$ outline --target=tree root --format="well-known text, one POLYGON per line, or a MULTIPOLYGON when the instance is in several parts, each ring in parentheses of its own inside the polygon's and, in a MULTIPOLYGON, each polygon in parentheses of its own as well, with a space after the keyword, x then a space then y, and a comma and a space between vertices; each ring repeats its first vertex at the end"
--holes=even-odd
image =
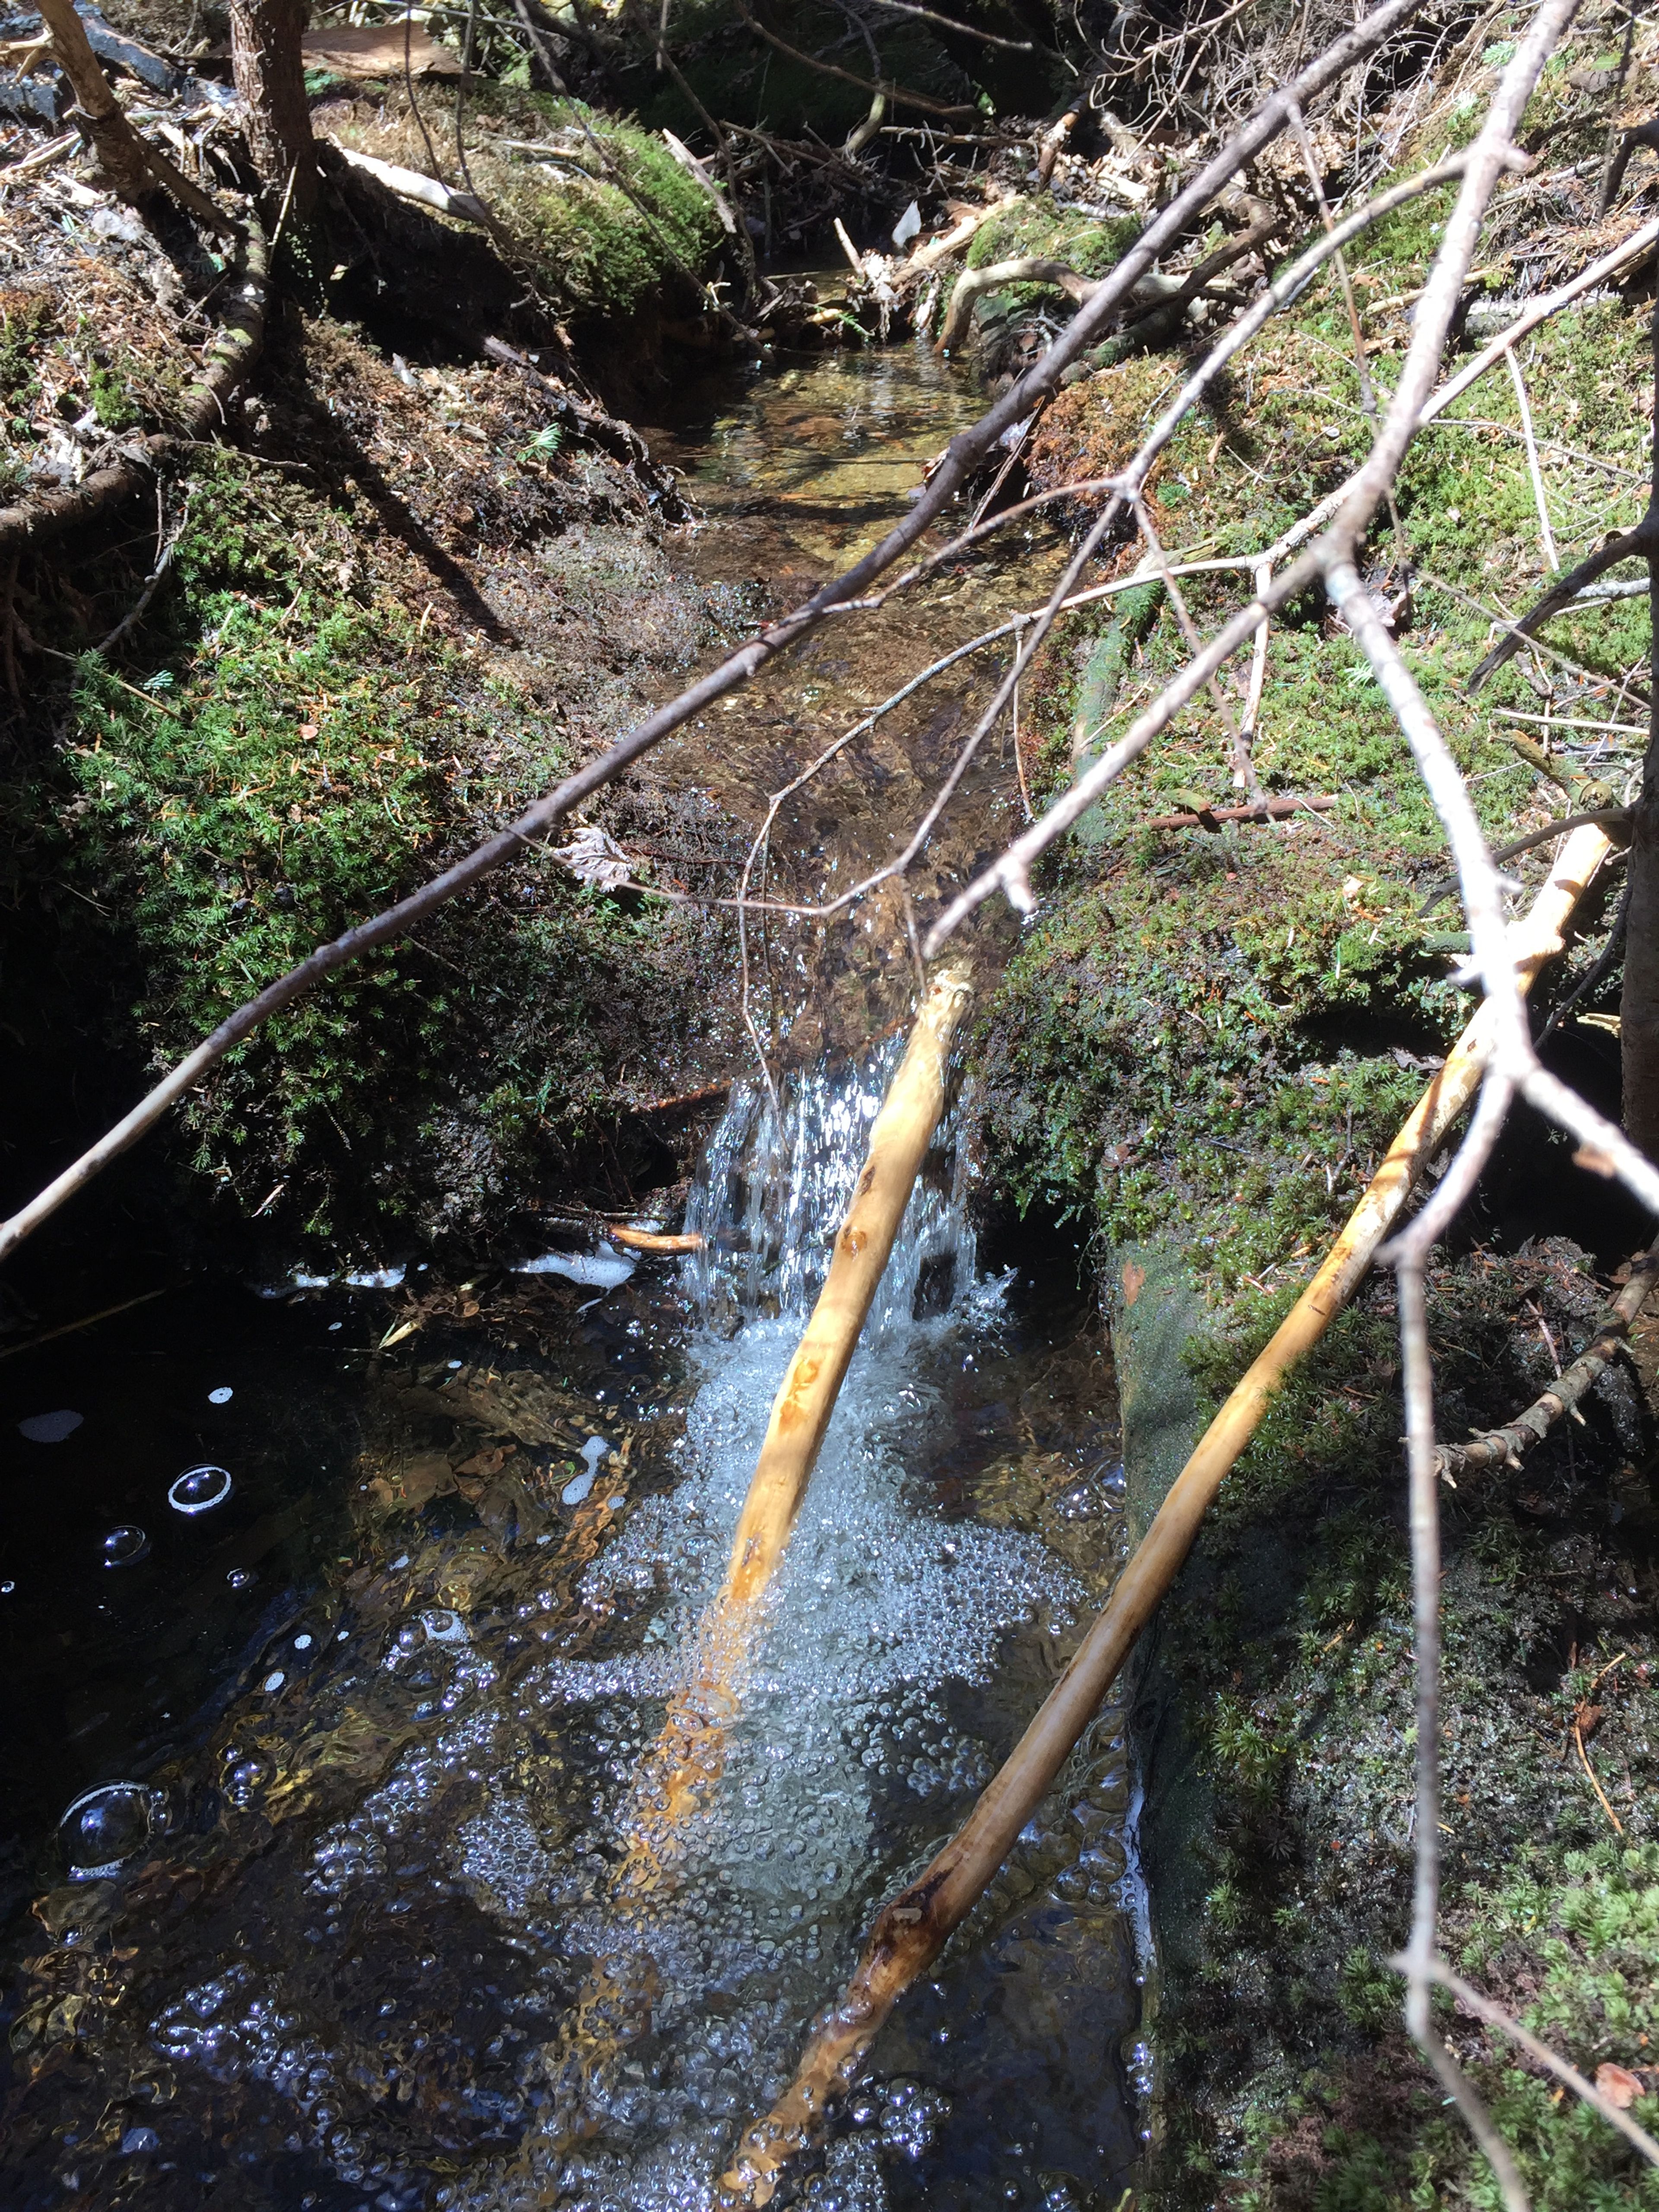
POLYGON ((39 493, 0 511, 0 560, 93 520, 139 489, 155 463, 177 448, 199 442, 225 421, 225 404, 247 376, 261 349, 270 289, 269 246, 262 231, 252 227, 244 245, 241 276, 231 288, 233 304, 211 349, 204 374, 184 399, 178 430, 151 434, 120 449, 118 458, 90 474, 80 484, 39 493))

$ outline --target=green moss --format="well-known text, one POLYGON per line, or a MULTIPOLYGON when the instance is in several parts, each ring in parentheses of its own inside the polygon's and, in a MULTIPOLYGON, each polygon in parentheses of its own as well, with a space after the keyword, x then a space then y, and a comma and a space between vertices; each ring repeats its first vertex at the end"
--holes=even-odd
MULTIPOLYGON (((1228 715, 1202 698, 1094 806, 1051 866, 1043 916, 1012 965, 988 1023, 992 1128, 1018 1201, 1091 1222, 1114 1243, 1170 1230, 1218 1297, 1317 1243, 1340 1220, 1415 1092, 1420 1060, 1446 1049, 1474 1004, 1453 981, 1462 940, 1455 897, 1425 908, 1425 891, 1449 877, 1443 831, 1389 708, 1357 648, 1313 603, 1289 609, 1273 630, 1254 763, 1266 789, 1334 800, 1318 824, 1152 833, 1147 817, 1188 806, 1192 792, 1230 799, 1228 715)), ((1493 379, 1469 411, 1420 435, 1401 476, 1401 514, 1419 570, 1400 641, 1407 665, 1466 772, 1481 823, 1496 842, 1560 810, 1560 793, 1510 745, 1507 709, 1537 710, 1537 693, 1517 660, 1471 698, 1465 678, 1492 641, 1489 611, 1522 603, 1543 580, 1536 515, 1512 389, 1493 379)), ((1157 468, 1153 502, 1166 546, 1246 559, 1349 473, 1370 440, 1334 295, 1317 287, 1250 356, 1249 396, 1223 386, 1209 418, 1188 418, 1157 468)), ((1606 459, 1582 505, 1555 515, 1558 539, 1579 550, 1631 520, 1640 492, 1642 407, 1650 380, 1644 317, 1614 303, 1557 318, 1525 362, 1535 410, 1606 459)), ((1050 793, 1071 780, 1075 757, 1103 750, 1187 651, 1173 615, 1149 586, 1073 623, 1036 697, 1048 732, 1037 780, 1050 793)), ((1044 483, 1119 468, 1167 399, 1170 365, 1153 356, 1113 365, 1060 396, 1040 430, 1036 472, 1044 483)), ((1646 653, 1645 605, 1625 600, 1550 625, 1549 643, 1595 672, 1620 673, 1646 653)), ((1405 289, 1437 218, 1425 203, 1395 219, 1356 273, 1405 289)), ((1241 579, 1225 572, 1190 575, 1182 586, 1200 629, 1232 610, 1241 579)), ((1597 767, 1617 793, 1626 772, 1616 758, 1597 767)), ((1239 714, 1243 671, 1222 682, 1239 714)), ((1571 980, 1557 970, 1540 988, 1546 998, 1571 980)), ((1520 869, 1535 883, 1547 864, 1534 854, 1520 869)))
MULTIPOLYGON (((545 300, 562 313, 624 316, 637 313, 669 285, 684 293, 700 283, 723 234, 710 194, 678 165, 657 136, 577 101, 477 78, 469 101, 468 167, 475 187, 497 213, 511 253, 545 300), (542 158, 525 153, 524 144, 549 147, 559 158, 542 158)), ((358 124, 348 136, 353 147, 425 169, 432 161, 415 121, 404 108, 395 105, 371 126, 358 124)))
POLYGON ((133 402, 120 375, 111 368, 95 368, 88 381, 94 414, 102 428, 117 430, 130 427, 141 418, 141 410, 133 402))
MULTIPOLYGON (((226 461, 212 498, 198 485, 142 672, 121 678, 90 653, 76 665, 58 752, 0 789, 10 900, 40 896, 56 919, 51 960, 86 1004, 104 992, 109 1059, 169 1066, 232 1011, 325 942, 405 895, 562 773, 569 757, 560 714, 514 672, 447 646, 387 596, 341 590, 329 515, 295 486, 248 488, 226 461)), ((217 1067, 183 1108, 195 1170, 248 1213, 277 1193, 274 1224, 377 1246, 398 1224, 476 1232, 617 1126, 619 1064, 651 1065, 684 1021, 683 990, 708 1004, 726 933, 687 910, 594 893, 544 860, 532 860, 285 1009, 217 1067)))
POLYGON ((1086 215, 1044 198, 1015 199, 981 226, 969 246, 965 260, 970 268, 982 268, 1011 258, 1042 257, 1066 262, 1083 276, 1097 278, 1108 272, 1133 243, 1141 226, 1132 216, 1109 220, 1086 215))
POLYGON ((572 161, 555 167, 489 155, 484 163, 490 196, 509 228, 529 246, 538 279, 573 309, 624 314, 635 311, 672 270, 700 274, 721 240, 720 220, 708 192, 678 164, 655 134, 574 101, 500 86, 480 87, 480 111, 503 136, 545 137, 553 132, 571 149, 572 161))

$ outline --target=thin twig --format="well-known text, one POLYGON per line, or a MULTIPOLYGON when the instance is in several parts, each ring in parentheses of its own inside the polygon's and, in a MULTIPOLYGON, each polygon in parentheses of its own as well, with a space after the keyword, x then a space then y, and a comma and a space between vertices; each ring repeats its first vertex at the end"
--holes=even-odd
MULTIPOLYGON (((1553 2074, 1619 2131, 1650 2161, 1659 2165, 1659 2143, 1559 2054, 1489 1998, 1480 1993, 1438 1959, 1429 1962, 1424 1971, 1469 2012, 1504 2035, 1553 2074)), ((1401 1960, 1396 1959, 1389 1962, 1403 1972, 1401 1960)))
POLYGON ((1632 1267, 1630 1279, 1613 1301, 1583 1352, 1534 1403, 1504 1427, 1482 1433, 1461 1444, 1437 1447, 1437 1467, 1442 1478, 1454 1485, 1455 1476, 1501 1465, 1519 1466, 1521 1455, 1540 1442, 1564 1414, 1572 1413, 1628 1343, 1630 1329, 1659 1275, 1659 1240, 1632 1267))
POLYGON ((1504 349, 1504 357, 1515 391, 1533 492, 1538 515, 1547 567, 1553 573, 1559 572, 1560 563, 1553 533, 1528 392, 1515 346, 1511 344, 1504 349))

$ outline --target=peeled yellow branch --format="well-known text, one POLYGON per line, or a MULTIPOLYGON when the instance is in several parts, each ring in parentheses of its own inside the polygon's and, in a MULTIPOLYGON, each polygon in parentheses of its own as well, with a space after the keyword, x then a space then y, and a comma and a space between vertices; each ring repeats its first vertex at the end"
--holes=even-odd
POLYGON ((923 995, 905 1054, 871 1131, 867 1154, 847 1217, 836 1233, 829 1274, 777 1396, 735 1535, 726 1580, 698 1631, 695 1680, 671 1702, 663 1730, 642 1762, 629 1852, 618 1875, 619 1895, 657 1887, 675 1854, 676 1838, 723 1768, 725 1735, 735 1711, 751 1636, 754 1610, 787 1547, 845 1374, 888 1261, 927 1147, 943 1111, 950 1042, 971 994, 965 966, 937 972, 923 995))
MULTIPOLYGON (((921 1875, 879 1913, 854 1977, 840 2002, 819 2017, 794 2079, 769 2113, 744 2134, 720 2196, 726 2206, 769 2204, 789 2160, 806 2145, 833 2098, 845 2091, 899 1997, 928 1966, 980 1897, 1088 1723, 1185 1559, 1205 1515, 1295 1362, 1316 1343, 1352 1296, 1423 1171, 1479 1087, 1486 1048, 1487 1009, 1479 1011, 1407 1121, 1322 1266, 1205 1432, 1066 1671, 963 1826, 921 1875)), ((1546 959, 1562 949, 1562 929, 1611 845, 1599 825, 1574 832, 1526 917, 1512 933, 1516 969, 1528 988, 1546 959)))

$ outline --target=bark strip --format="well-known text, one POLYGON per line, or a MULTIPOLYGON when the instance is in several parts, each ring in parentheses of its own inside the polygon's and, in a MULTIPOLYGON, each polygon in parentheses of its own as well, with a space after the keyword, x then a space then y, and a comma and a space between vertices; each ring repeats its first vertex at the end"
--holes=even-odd
MULTIPOLYGON (((1206 1431, 1066 1671, 963 1827, 921 1875, 878 1914, 855 1972, 841 2000, 819 2015, 793 2080, 769 2114, 744 2134, 732 2167, 720 2179, 719 2201, 728 2206, 765 2206, 773 2200, 788 2162, 809 2143, 831 2101, 846 2092, 899 1997, 929 1966, 982 1893, 1099 1705, 1186 1559, 1205 1515, 1295 1363, 1316 1343, 1352 1295, 1423 1171, 1480 1086, 1494 1024, 1490 1001, 1480 1009, 1408 1119, 1317 1273, 1206 1431)), ((1512 955, 1523 989, 1562 945, 1562 930, 1610 847, 1601 830, 1588 826, 1572 836, 1527 916, 1511 933, 1512 955)))

